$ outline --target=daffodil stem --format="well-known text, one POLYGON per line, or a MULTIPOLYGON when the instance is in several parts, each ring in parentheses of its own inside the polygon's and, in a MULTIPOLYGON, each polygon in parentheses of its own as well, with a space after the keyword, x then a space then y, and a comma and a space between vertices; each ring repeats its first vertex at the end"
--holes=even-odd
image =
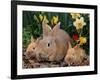
POLYGON ((82 33, 82 29, 81 28, 79 36, 81 37, 82 33))

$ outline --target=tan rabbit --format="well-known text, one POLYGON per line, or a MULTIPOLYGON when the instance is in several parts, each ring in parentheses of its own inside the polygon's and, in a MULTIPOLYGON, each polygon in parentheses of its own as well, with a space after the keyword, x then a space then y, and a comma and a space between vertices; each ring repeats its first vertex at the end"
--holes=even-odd
POLYGON ((26 50, 25 56, 27 56, 25 57, 29 59, 31 57, 36 57, 36 53, 34 52, 36 47, 38 43, 38 38, 37 40, 32 37, 31 38, 31 42, 28 46, 26 50))
POLYGON ((72 49, 70 42, 69 44, 69 48, 66 55, 65 60, 65 62, 70 66, 74 66, 72 65, 77 66, 78 66, 82 64, 85 59, 87 59, 87 54, 86 56, 85 50, 84 50, 77 45, 73 48, 72 49))
POLYGON ((43 30, 43 39, 39 41, 39 42, 35 50, 37 59, 40 61, 45 61, 43 60, 52 61, 60 61, 65 57, 67 49, 67 42, 71 41, 70 40, 70 36, 69 38, 68 32, 67 34, 64 30, 60 29, 60 22, 56 25, 55 25, 53 29, 50 30, 49 25, 45 23, 45 22, 44 20, 42 24, 43 30))

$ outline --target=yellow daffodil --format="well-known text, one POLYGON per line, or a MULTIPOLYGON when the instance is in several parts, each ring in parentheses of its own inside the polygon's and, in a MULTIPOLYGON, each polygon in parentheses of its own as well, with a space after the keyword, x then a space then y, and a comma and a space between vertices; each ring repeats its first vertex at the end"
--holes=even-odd
POLYGON ((51 18, 51 23, 52 25, 56 25, 57 24, 59 19, 58 20, 58 16, 53 16, 52 20, 51 18))
POLYGON ((71 13, 72 18, 75 19, 81 16, 79 13, 71 13))
POLYGON ((44 19, 45 23, 49 23, 49 22, 46 16, 44 14, 44 19))
POLYGON ((57 24, 58 20, 58 16, 54 16, 53 18, 54 20, 54 24, 57 24))
POLYGON ((39 16, 41 22, 43 20, 43 16, 41 14, 39 16))
POLYGON ((41 13, 39 16, 41 22, 44 20, 46 23, 50 23, 49 22, 47 18, 45 14, 44 17, 41 13))
POLYGON ((76 28, 78 30, 83 28, 86 24, 84 21, 84 18, 82 16, 80 19, 76 18, 76 20, 73 24, 76 28))
POLYGON ((86 37, 79 37, 79 42, 80 40, 79 44, 82 45, 86 43, 87 41, 86 37))

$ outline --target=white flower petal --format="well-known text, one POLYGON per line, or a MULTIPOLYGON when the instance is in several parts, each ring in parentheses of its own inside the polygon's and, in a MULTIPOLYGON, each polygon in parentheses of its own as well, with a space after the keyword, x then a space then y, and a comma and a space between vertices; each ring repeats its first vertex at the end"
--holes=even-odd
POLYGON ((82 17, 81 16, 80 21, 84 22, 84 18, 82 17))
POLYGON ((80 19, 76 18, 76 22, 80 21, 78 20, 80 19))
POLYGON ((76 22, 77 21, 73 22, 73 25, 76 26, 76 22))

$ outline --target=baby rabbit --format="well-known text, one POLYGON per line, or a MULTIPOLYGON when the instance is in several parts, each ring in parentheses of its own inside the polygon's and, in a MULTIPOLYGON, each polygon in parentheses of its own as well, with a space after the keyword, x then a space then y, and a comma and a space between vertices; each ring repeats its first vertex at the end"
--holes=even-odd
POLYGON ((26 57, 28 59, 32 57, 36 57, 36 53, 34 52, 36 47, 38 43, 38 38, 37 40, 32 37, 31 38, 31 42, 28 46, 26 50, 26 53, 24 54, 26 57))
POLYGON ((49 25, 45 23, 45 21, 42 22, 43 32, 43 39, 40 40, 35 50, 37 59, 40 61, 45 61, 43 60, 52 61, 58 61, 59 62, 60 61, 65 57, 67 49, 67 42, 70 42, 70 38, 68 34, 68 32, 67 34, 64 30, 60 29, 60 22, 56 25, 55 25, 53 29, 48 28, 51 27, 49 25))
POLYGON ((83 62, 86 58, 87 60, 87 54, 86 56, 85 50, 84 50, 77 45, 76 46, 72 48, 70 42, 69 44, 69 48, 66 55, 65 60, 65 61, 68 65, 69 66, 74 66, 72 65, 76 66, 80 66, 83 62))

